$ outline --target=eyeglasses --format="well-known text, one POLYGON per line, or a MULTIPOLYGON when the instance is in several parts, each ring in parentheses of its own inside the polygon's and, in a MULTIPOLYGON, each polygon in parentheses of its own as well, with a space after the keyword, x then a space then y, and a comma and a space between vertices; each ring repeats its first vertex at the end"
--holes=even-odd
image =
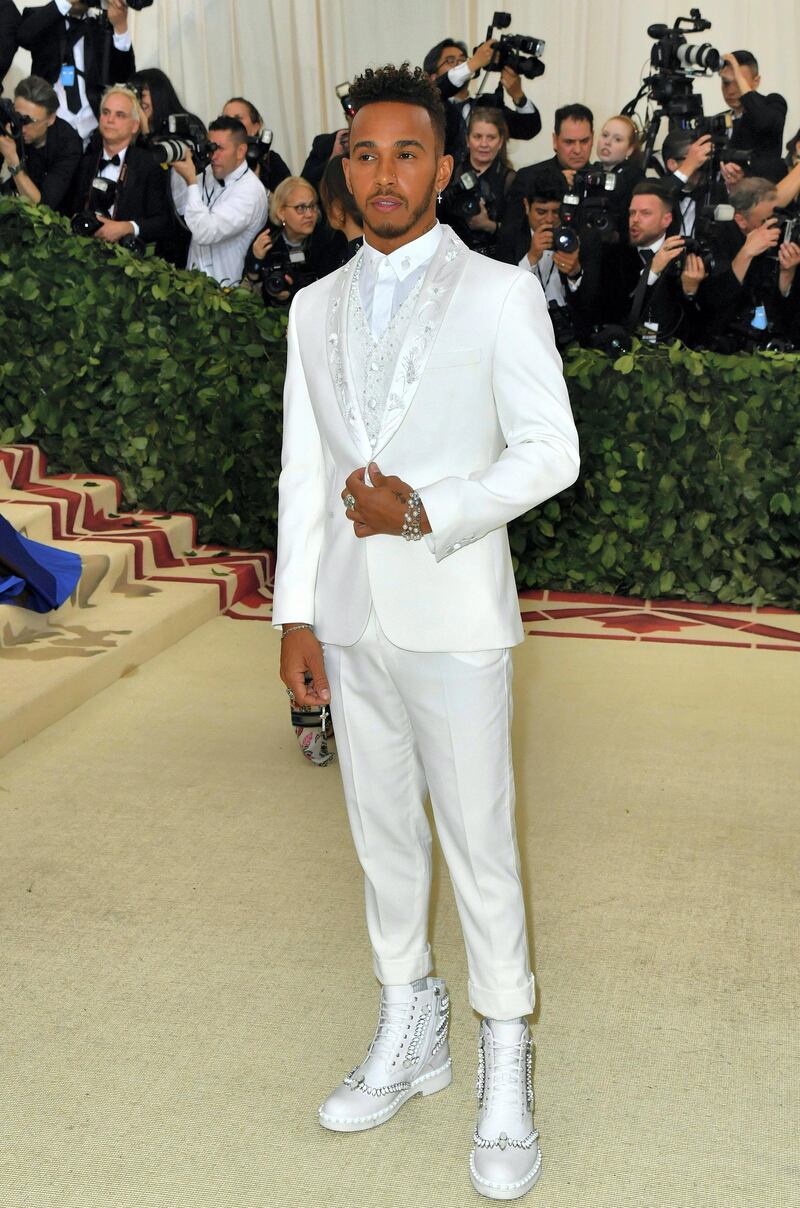
POLYGON ((467 62, 467 58, 463 54, 459 56, 451 55, 440 60, 438 66, 450 68, 467 62))
POLYGON ((287 207, 296 210, 297 213, 301 215, 308 213, 316 213, 319 208, 318 204, 316 202, 312 203, 302 203, 295 205, 291 205, 287 207))

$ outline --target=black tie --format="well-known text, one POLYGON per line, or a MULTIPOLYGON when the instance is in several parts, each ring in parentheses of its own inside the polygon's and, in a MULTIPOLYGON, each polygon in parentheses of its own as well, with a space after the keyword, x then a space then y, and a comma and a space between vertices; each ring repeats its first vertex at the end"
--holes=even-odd
POLYGON ((69 111, 75 114, 79 113, 82 107, 78 78, 78 72, 75 66, 74 53, 74 47, 84 36, 84 21, 71 18, 67 18, 67 29, 63 59, 65 65, 73 67, 73 83, 65 86, 65 93, 69 111))
POLYGON ((121 162, 119 154, 114 154, 110 159, 101 158, 99 171, 101 172, 106 168, 110 166, 119 166, 121 162))
POLYGON ((643 266, 633 294, 633 299, 627 322, 627 327, 634 328, 638 323, 643 308, 648 286, 650 267, 655 254, 652 249, 639 249, 639 253, 643 266))

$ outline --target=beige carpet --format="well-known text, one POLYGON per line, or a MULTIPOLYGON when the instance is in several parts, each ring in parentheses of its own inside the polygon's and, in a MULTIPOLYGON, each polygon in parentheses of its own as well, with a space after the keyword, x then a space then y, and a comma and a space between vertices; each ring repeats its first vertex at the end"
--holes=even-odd
MULTIPOLYGON (((277 641, 268 626, 217 618, 0 761, 2 997, 1 1208, 259 1208, 271 1206, 398 1208, 480 1204, 468 1181, 466 1159, 472 1130, 475 1022, 466 1004, 464 959, 449 887, 439 868, 433 945, 452 993, 455 1084, 441 1095, 413 1101, 383 1129, 350 1136, 327 1134, 316 1125, 316 1106, 332 1084, 359 1059, 374 1027, 376 1000, 362 921, 361 892, 342 809, 337 771, 306 767, 296 750, 275 668, 277 641)), ((798 1202, 798 742, 800 664, 795 653, 531 638, 516 657, 519 816, 541 1000, 535 1033, 537 1112, 544 1156, 544 1177, 525 1202, 545 1208, 795 1208, 798 1202)))

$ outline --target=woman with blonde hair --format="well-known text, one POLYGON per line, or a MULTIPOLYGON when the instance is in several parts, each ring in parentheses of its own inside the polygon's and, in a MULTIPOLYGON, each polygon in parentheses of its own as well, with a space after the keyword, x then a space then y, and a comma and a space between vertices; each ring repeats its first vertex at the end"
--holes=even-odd
POLYGON ((260 281, 265 304, 269 306, 283 306, 289 303, 298 290, 330 272, 342 262, 346 241, 341 232, 334 232, 321 214, 316 189, 302 177, 288 176, 269 196, 269 223, 254 241, 245 263, 245 274, 251 283, 260 281))
POLYGON ((495 258, 502 223, 505 216, 508 191, 516 175, 508 159, 506 150, 509 134, 505 116, 500 109, 477 105, 471 112, 468 123, 466 155, 454 171, 452 180, 445 193, 441 216, 442 220, 448 222, 472 250, 495 258))

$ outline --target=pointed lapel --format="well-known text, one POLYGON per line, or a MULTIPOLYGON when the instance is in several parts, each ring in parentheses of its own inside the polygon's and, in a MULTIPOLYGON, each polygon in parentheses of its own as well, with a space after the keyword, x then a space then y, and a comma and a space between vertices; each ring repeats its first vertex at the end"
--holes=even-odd
POLYGON ((383 424, 376 448, 372 455, 373 461, 399 428, 413 400, 443 320, 467 263, 469 254, 468 249, 449 226, 443 224, 443 234, 436 252, 425 275, 416 307, 399 352, 390 388, 383 424))
POLYGON ((355 256, 334 275, 334 282, 328 304, 326 323, 326 343, 329 368, 337 401, 342 417, 353 442, 367 462, 371 455, 371 444, 367 434, 350 371, 347 328, 348 302, 354 274, 363 256, 363 249, 359 249, 355 256))

